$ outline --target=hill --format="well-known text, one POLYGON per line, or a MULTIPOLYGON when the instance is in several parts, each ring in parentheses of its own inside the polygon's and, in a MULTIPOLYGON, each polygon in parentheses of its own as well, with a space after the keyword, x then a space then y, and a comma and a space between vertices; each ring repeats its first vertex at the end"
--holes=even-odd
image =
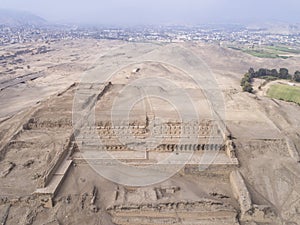
POLYGON ((38 16, 27 12, 10 10, 4 9, 0 9, 0 25, 14 26, 33 25, 43 25, 47 23, 48 22, 44 19, 38 16))

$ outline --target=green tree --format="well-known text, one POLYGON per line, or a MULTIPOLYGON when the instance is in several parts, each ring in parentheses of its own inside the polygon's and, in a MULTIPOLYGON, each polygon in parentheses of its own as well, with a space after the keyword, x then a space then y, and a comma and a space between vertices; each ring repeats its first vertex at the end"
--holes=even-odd
POLYGON ((253 68, 252 68, 251 67, 248 71, 248 72, 253 78, 255 71, 253 68))
POLYGON ((270 69, 266 69, 266 76, 272 76, 272 71, 270 69))
POLYGON ((300 82, 300 71, 296 71, 294 75, 293 80, 297 82, 300 82))
POLYGON ((279 77, 279 73, 278 73, 277 69, 272 69, 271 72, 271 76, 278 77, 279 77))
POLYGON ((253 92, 253 88, 251 84, 252 83, 246 82, 245 83, 243 87, 243 91, 251 93, 253 92))
POLYGON ((243 87, 247 81, 245 77, 243 77, 241 81, 241 86, 243 87))
POLYGON ((251 83, 252 81, 252 76, 248 73, 246 73, 242 79, 241 82, 241 86, 244 86, 246 82, 247 82, 251 83))
POLYGON ((287 79, 291 76, 289 76, 289 72, 288 69, 284 68, 280 68, 279 73, 279 77, 282 79, 287 79))
POLYGON ((267 74, 267 70, 263 68, 260 68, 258 72, 257 73, 257 77, 260 77, 268 75, 267 74))

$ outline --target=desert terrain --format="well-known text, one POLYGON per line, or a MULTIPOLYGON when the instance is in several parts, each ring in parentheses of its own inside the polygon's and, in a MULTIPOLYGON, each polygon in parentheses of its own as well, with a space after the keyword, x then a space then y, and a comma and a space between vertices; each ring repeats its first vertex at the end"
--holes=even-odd
POLYGON ((0 61, 0 220, 1 224, 63 225, 68 224, 139 224, 240 225, 295 225, 300 224, 300 108, 296 104, 268 98, 262 91, 255 94, 242 92, 240 80, 249 68, 275 68, 286 67, 293 71, 298 70, 300 63, 299 54, 287 59, 267 59, 259 58, 234 50, 200 42, 168 44, 156 43, 131 43, 119 41, 87 40, 60 41, 41 44, 8 45, 0 49, 0 54, 7 57, 0 61))

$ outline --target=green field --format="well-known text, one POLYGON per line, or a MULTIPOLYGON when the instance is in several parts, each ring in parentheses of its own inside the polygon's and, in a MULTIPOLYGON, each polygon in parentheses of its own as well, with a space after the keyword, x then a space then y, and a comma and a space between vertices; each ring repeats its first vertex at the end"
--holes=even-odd
POLYGON ((247 48, 240 46, 241 47, 233 46, 227 46, 230 48, 235 50, 239 50, 246 53, 256 57, 263 58, 279 58, 286 59, 290 57, 290 54, 300 54, 300 50, 295 48, 291 48, 286 46, 263 46, 258 48, 252 49, 247 48))
POLYGON ((243 52, 247 53, 253 56, 261 58, 281 58, 285 59, 289 57, 285 56, 282 56, 272 52, 264 50, 243 50, 243 52))
POLYGON ((270 46, 266 47, 267 49, 279 52, 288 53, 296 54, 300 54, 300 50, 297 49, 284 46, 270 46))
POLYGON ((300 87, 291 86, 287 85, 280 84, 276 84, 272 86, 271 86, 267 92, 268 97, 274 98, 277 99, 296 103, 300 105, 300 87))

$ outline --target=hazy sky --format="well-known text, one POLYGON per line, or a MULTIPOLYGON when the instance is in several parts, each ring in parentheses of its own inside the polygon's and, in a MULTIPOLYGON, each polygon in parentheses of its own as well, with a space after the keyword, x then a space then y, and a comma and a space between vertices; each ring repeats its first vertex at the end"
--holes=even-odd
POLYGON ((104 24, 192 24, 215 23, 238 23, 279 21, 288 22, 300 22, 300 0, 0 0, 0 8, 24 10, 38 15, 52 22, 74 22, 104 24))

